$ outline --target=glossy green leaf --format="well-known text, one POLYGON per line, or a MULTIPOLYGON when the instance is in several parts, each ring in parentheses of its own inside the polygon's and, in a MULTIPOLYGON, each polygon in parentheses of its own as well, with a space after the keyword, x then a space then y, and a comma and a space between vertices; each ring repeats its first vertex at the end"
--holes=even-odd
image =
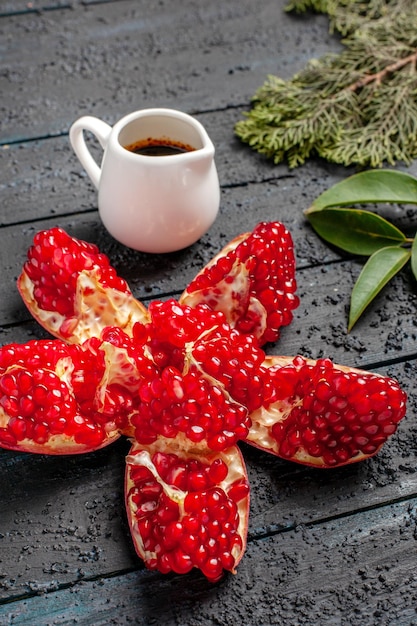
POLYGON ((398 246, 392 246, 378 250, 372 255, 364 266, 352 291, 348 328, 349 332, 366 308, 383 288, 401 269, 411 257, 411 249, 405 249, 398 246))
POLYGON ((341 249, 350 253, 369 256, 379 249, 406 242, 406 236, 397 228, 379 215, 365 210, 341 208, 328 208, 321 211, 311 213, 307 216, 315 231, 325 240, 341 249))
POLYGON ((307 214, 334 206, 342 206, 365 203, 394 203, 417 204, 417 179, 409 174, 395 170, 381 169, 379 170, 370 170, 353 175, 336 184, 321 194, 305 212, 307 214))
POLYGON ((417 232, 414 238, 411 250, 411 267, 415 278, 417 279, 417 232))

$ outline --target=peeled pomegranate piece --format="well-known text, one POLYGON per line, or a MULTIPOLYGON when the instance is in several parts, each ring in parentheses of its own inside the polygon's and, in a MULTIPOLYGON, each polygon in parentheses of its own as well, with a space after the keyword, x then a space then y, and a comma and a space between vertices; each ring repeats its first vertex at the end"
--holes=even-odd
POLYGON ((70 343, 80 343, 93 336, 99 336, 105 326, 118 326, 128 332, 136 321, 146 320, 146 308, 134 298, 126 282, 119 277, 106 256, 100 252, 95 245, 72 237, 60 228, 53 228, 49 230, 37 233, 18 281, 18 288, 24 302, 35 319, 51 334, 70 343))
POLYGON ((52 454, 79 453, 103 447, 118 437, 118 429, 111 417, 102 414, 99 421, 94 406, 94 399, 104 371, 104 363, 88 352, 84 352, 79 346, 69 346, 57 340, 34 340, 23 345, 11 344, 0 349, 0 445, 5 448, 24 451, 52 454))
POLYGON ((93 338, 81 346, 67 344, 59 340, 36 340, 23 344, 11 344, 0 348, 0 446, 10 449, 47 454, 73 454, 95 450, 107 445, 119 437, 120 433, 126 431, 128 414, 135 410, 136 396, 140 382, 155 375, 155 368, 145 355, 143 346, 131 346, 129 337, 120 330, 107 328, 103 333, 103 339, 93 338))
POLYGON ((247 338, 230 328, 221 312, 211 310, 207 305, 198 305, 194 308, 180 304, 174 300, 163 302, 153 302, 149 308, 150 322, 146 325, 136 324, 133 329, 134 340, 146 343, 147 354, 159 369, 154 379, 143 380, 138 389, 139 402, 136 412, 132 412, 129 418, 133 430, 132 434, 140 444, 151 444, 159 438, 175 439, 183 445, 218 451, 228 448, 248 435, 250 424, 248 413, 268 401, 271 393, 270 376, 268 369, 263 367, 264 353, 252 338, 247 338))
POLYGON ((187 573, 193 568, 199 568, 212 583, 221 578, 225 570, 234 572, 245 550, 249 507, 249 487, 244 463, 238 448, 234 446, 220 453, 212 453, 202 458, 187 451, 174 448, 168 452, 163 446, 141 446, 135 442, 127 458, 126 480, 125 487, 127 515, 136 551, 150 570, 158 570, 163 573, 174 572, 181 574, 187 573))
POLYGON ((244 335, 252 334, 256 337, 260 345, 278 339, 280 328, 289 324, 293 317, 292 311, 298 306, 299 300, 296 295, 295 262, 292 238, 285 226, 278 222, 267 223, 262 221, 251 233, 243 234, 233 240, 217 255, 203 269, 190 284, 180 298, 180 302, 194 307, 199 303, 207 303, 212 309, 222 311, 230 325, 244 335))
POLYGON ((267 357, 265 364, 269 366, 276 395, 274 402, 268 408, 262 407, 251 414, 252 423, 247 442, 288 460, 319 467, 334 467, 362 460, 377 453, 386 440, 396 431, 399 421, 404 417, 406 409, 406 395, 395 380, 381 375, 334 364, 328 359, 312 360, 299 357, 267 357))

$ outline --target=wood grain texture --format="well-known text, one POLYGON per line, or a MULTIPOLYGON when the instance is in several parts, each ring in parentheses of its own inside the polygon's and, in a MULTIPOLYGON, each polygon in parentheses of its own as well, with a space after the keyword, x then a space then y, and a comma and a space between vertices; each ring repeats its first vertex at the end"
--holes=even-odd
POLYGON ((13 605, 0 607, 0 614, 7 624, 40 624, 80 623, 89 625, 128 624, 132 623, 147 626, 163 624, 168 626, 214 624, 232 626, 237 623, 265 626, 286 623, 308 626, 312 624, 361 626, 367 624, 410 626, 416 620, 416 574, 410 554, 415 546, 417 500, 413 499, 400 504, 389 505, 349 517, 315 525, 306 525, 250 543, 246 556, 237 576, 229 576, 218 585, 210 585, 194 573, 181 577, 162 576, 141 571, 79 584, 70 589, 22 601, 17 615, 13 605))
MULTIPOLYGON (((310 59, 341 48, 337 38, 329 34, 325 15, 294 16, 284 12, 284 0, 209 2, 194 0, 32 0, 0 0, 0 320, 0 344, 48 336, 30 317, 15 287, 29 246, 36 231, 58 225, 73 235, 96 243, 131 286, 135 296, 144 301, 179 295, 196 273, 233 237, 262 221, 281 219, 291 231, 295 243, 300 307, 276 344, 266 346, 268 353, 332 358, 337 362, 376 370, 397 378, 408 394, 407 417, 385 447, 372 460, 331 471, 315 470, 282 460, 242 443, 252 491, 248 549, 236 573, 213 586, 195 571, 186 576, 164 576, 147 571, 135 555, 127 526, 123 500, 124 459, 130 444, 122 439, 102 451, 81 456, 51 457, 0 450, 0 625, 123 624, 182 626, 280 625, 301 626, 417 626, 417 583, 415 560, 417 533, 417 364, 416 285, 408 269, 384 289, 349 335, 346 331, 349 294, 363 263, 326 245, 313 232, 302 214, 318 194, 354 171, 313 160, 295 170, 273 165, 236 140, 232 129, 248 107, 252 96, 270 72, 288 78, 310 59), (68 131, 74 119, 88 112, 112 123, 131 110, 148 106, 171 106, 194 114, 205 126, 214 143, 221 187, 221 208, 218 220, 203 238, 188 249, 168 255, 148 255, 123 248, 106 233, 98 217, 96 193, 69 146, 68 131)), ((415 223, 415 209, 384 206, 384 214, 411 233, 415 223)), ((399 168, 417 175, 417 164, 399 168)))
POLYGON ((0 34, 8 53, 0 60, 2 100, 0 126, 0 140, 7 142, 59 134, 66 131, 73 120, 86 112, 113 121, 132 110, 149 106, 168 106, 194 112, 247 104, 260 83, 268 73, 284 73, 288 76, 301 68, 310 57, 339 47, 338 42, 327 34, 326 19, 322 16, 310 17, 308 21, 308 37, 299 36, 300 21, 282 12, 283 3, 266 2, 259 5, 248 2, 209 3, 204 5, 196 0, 150 3, 145 0, 125 1, 87 6, 79 5, 73 8, 12 16, 0 22, 0 34), (15 98, 19 99, 19 108, 14 107, 15 98))

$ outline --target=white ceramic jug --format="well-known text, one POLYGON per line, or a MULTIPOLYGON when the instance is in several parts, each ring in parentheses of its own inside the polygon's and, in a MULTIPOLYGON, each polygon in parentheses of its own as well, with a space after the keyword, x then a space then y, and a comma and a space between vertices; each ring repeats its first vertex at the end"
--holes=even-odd
POLYGON ((212 225, 218 213, 220 198, 219 182, 214 160, 214 147, 205 129, 195 118, 182 112, 170 109, 155 108, 136 111, 124 117, 112 127, 96 117, 85 116, 75 121, 70 130, 70 142, 81 163, 98 191, 98 208, 103 224, 113 237, 128 247, 146 252, 161 253, 182 249, 197 241, 212 225), (104 151, 101 166, 96 163, 85 142, 84 131, 89 131, 95 135, 104 151))

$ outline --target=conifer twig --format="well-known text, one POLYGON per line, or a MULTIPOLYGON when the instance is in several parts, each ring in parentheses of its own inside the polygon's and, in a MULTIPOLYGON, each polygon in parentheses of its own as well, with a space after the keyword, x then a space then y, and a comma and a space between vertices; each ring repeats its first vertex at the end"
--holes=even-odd
POLYGON ((371 82, 375 82, 376 85, 380 85, 387 76, 401 69, 408 64, 413 64, 416 68, 417 56, 417 49, 415 52, 404 58, 400 59, 376 73, 367 75, 359 79, 347 87, 347 89, 354 92, 362 88, 371 82))
POLYGON ((332 27, 344 35, 342 42, 346 48, 339 54, 328 55, 318 60, 311 60, 305 69, 287 81, 271 75, 254 95, 251 108, 235 126, 235 132, 241 140, 277 163, 287 161, 290 167, 299 166, 313 154, 339 164, 378 167, 386 163, 393 165, 398 161, 409 164, 417 155, 417 0, 293 0, 291 7, 298 12, 311 8, 329 14, 332 27))

